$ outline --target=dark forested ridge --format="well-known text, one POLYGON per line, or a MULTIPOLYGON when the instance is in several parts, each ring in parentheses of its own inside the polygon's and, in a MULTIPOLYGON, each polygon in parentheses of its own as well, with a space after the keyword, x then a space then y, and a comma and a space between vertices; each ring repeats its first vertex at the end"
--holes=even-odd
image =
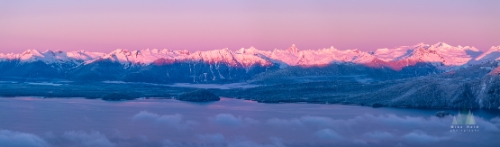
POLYGON ((395 70, 388 68, 374 68, 357 64, 332 64, 327 66, 307 67, 294 67, 280 68, 276 65, 270 66, 234 67, 224 63, 184 62, 167 64, 135 65, 126 65, 108 60, 97 61, 89 64, 65 64, 53 65, 40 62, 23 63, 13 60, 0 62, 0 74, 2 82, 0 86, 0 96, 4 97, 23 96, 101 98, 111 100, 116 100, 142 98, 175 98, 186 92, 195 90, 198 88, 184 88, 168 86, 174 83, 208 84, 247 83, 260 86, 249 88, 210 89, 209 91, 221 96, 253 100, 268 103, 298 102, 340 104, 347 104, 380 107, 442 108, 460 108, 464 107, 473 108, 496 109, 500 107, 500 80, 498 75, 491 70, 498 67, 498 62, 490 62, 444 70, 429 64, 421 63, 395 70), (36 84, 46 82, 64 83, 56 85, 36 84), (124 83, 107 83, 106 81, 120 81, 124 83))

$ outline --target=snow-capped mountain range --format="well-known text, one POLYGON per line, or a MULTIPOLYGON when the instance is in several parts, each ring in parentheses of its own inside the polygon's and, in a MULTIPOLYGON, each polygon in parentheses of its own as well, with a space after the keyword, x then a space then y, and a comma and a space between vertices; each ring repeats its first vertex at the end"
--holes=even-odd
POLYGON ((330 64, 347 63, 364 64, 369 65, 372 63, 385 64, 392 66, 396 69, 401 68, 391 64, 402 63, 406 66, 419 62, 433 63, 438 66, 453 67, 461 66, 470 63, 477 63, 500 60, 500 46, 494 46, 486 52, 482 52, 475 47, 463 46, 452 46, 445 43, 442 42, 431 45, 422 43, 411 46, 403 46, 395 48, 383 48, 370 52, 361 51, 356 49, 340 50, 333 47, 315 50, 300 50, 294 45, 285 50, 276 49, 272 51, 263 50, 259 50, 253 47, 232 51, 226 48, 214 50, 190 52, 186 50, 151 49, 135 50, 131 51, 123 49, 118 49, 110 53, 90 52, 82 50, 69 52, 48 50, 42 52, 37 50, 31 49, 19 54, 8 54, 0 53, 0 61, 15 60, 19 60, 22 62, 30 62, 41 61, 48 64, 59 63, 83 63, 87 64, 101 60, 109 60, 123 64, 141 65, 158 64, 166 64, 176 62, 201 61, 208 63, 226 63, 232 66, 250 67, 254 65, 269 66, 273 64, 277 64, 283 68, 289 66, 318 66, 330 64))
POLYGON ((333 47, 314 50, 300 50, 294 45, 287 49, 260 50, 253 47, 236 50, 222 49, 190 52, 186 50, 151 49, 135 50, 131 51, 123 49, 118 49, 108 53, 82 51, 40 51, 31 49, 19 54, 8 54, 0 53, 0 77, 14 77, 23 79, 30 78, 48 78, 90 80, 116 80, 150 82, 185 82, 238 81, 251 79, 255 75, 269 71, 275 71, 289 67, 307 68, 311 67, 316 68, 337 66, 330 69, 331 73, 346 74, 353 71, 357 74, 370 72, 382 75, 386 74, 393 75, 399 73, 421 75, 436 73, 436 69, 443 72, 463 67, 489 63, 496 65, 488 68, 493 73, 500 70, 496 62, 500 59, 500 46, 493 47, 487 51, 483 52, 474 47, 464 46, 453 46, 441 42, 431 45, 422 43, 411 46, 403 46, 390 49, 384 48, 370 52, 362 51, 356 49, 340 50, 333 47))

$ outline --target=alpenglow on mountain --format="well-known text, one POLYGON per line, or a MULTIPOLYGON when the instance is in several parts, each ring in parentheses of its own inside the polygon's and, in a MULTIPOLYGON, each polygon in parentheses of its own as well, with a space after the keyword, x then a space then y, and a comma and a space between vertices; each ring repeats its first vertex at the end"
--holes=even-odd
MULTIPOLYGON (((118 49, 109 53, 89 52, 84 50, 67 52, 61 51, 49 51, 28 50, 19 54, 11 54, 0 53, 0 76, 4 79, 24 80, 35 79, 65 79, 69 80, 102 81, 112 80, 138 82, 170 83, 179 82, 199 83, 214 82, 239 82, 249 80, 255 77, 261 77, 271 72, 283 72, 294 68, 309 69, 319 69, 324 68, 331 72, 346 75, 367 72, 378 73, 377 77, 383 77, 389 75, 403 76, 408 75, 414 76, 453 71, 457 69, 469 66, 497 62, 500 58, 500 46, 493 47, 487 51, 483 52, 473 47, 465 46, 453 46, 441 42, 431 45, 422 43, 411 46, 403 46, 390 49, 386 48, 378 49, 372 52, 361 51, 356 49, 350 50, 340 50, 333 47, 315 50, 300 50, 294 45, 284 50, 277 49, 270 51, 257 49, 253 47, 232 51, 226 48, 214 50, 190 52, 185 50, 149 49, 131 51, 122 49, 118 49)), ((491 72, 500 71, 497 65, 488 67, 491 72)))

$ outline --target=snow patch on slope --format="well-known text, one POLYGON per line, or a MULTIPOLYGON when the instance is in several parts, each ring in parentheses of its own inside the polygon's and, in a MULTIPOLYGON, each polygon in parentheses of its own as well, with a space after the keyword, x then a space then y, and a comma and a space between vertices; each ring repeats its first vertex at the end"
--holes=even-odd
POLYGON ((471 62, 475 63, 484 63, 486 62, 500 60, 500 46, 492 46, 489 50, 483 53, 476 58, 471 62))
POLYGON ((419 62, 436 63, 437 66, 439 62, 446 66, 460 66, 465 64, 475 57, 474 54, 478 54, 480 51, 474 47, 464 46, 466 47, 459 46, 455 47, 445 43, 441 42, 432 45, 425 44, 421 43, 413 46, 403 46, 392 49, 384 48, 378 49, 374 52, 374 56, 379 59, 386 62, 393 61, 402 61, 409 60, 415 62, 419 62))

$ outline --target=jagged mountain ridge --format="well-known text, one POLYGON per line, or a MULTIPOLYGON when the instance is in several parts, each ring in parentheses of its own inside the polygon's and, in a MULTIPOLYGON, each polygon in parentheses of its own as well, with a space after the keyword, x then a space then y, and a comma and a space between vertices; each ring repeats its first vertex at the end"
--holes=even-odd
POLYGON ((268 70, 281 69, 291 66, 306 68, 311 67, 324 67, 337 64, 354 64, 376 69, 388 68, 395 71, 401 71, 405 68, 425 64, 431 65, 444 71, 470 64, 478 64, 500 60, 500 46, 494 47, 484 53, 473 47, 452 46, 441 42, 431 45, 422 43, 411 46, 403 46, 391 49, 378 49, 373 52, 366 52, 355 49, 349 50, 340 50, 333 47, 315 50, 300 50, 294 45, 285 50, 276 49, 272 51, 260 50, 253 47, 233 51, 226 49, 190 52, 185 50, 149 49, 131 51, 122 49, 118 49, 109 53, 89 52, 83 50, 67 52, 50 50, 42 52, 35 50, 28 50, 20 54, 8 54, 0 53, 0 76, 5 77, 39 77, 79 79, 142 81, 152 82, 156 81, 189 82, 212 81, 237 81, 246 80, 257 74, 268 70))
POLYGON ((223 62, 235 66, 247 67, 258 64, 262 66, 268 66, 272 64, 279 64, 283 67, 290 66, 314 66, 331 64, 336 63, 347 63, 368 64, 372 62, 424 62, 440 64, 447 66, 460 66, 473 61, 480 61, 497 60, 500 56, 500 46, 494 47, 483 53, 474 47, 464 46, 459 46, 455 47, 445 43, 441 42, 431 45, 422 43, 411 46, 403 46, 390 49, 386 48, 378 49, 373 52, 369 52, 361 51, 356 49, 340 50, 333 47, 315 50, 300 50, 294 45, 288 49, 284 50, 276 49, 272 51, 263 50, 259 50, 253 47, 232 51, 226 48, 222 49, 203 51, 190 52, 186 50, 150 49, 128 51, 130 50, 118 49, 109 53, 89 52, 83 50, 69 52, 48 50, 43 52, 31 49, 19 54, 8 54, 0 53, 0 61, 13 60, 19 60, 23 62, 30 62, 41 61, 47 63, 60 63, 65 62, 84 63, 88 64, 100 60, 107 59, 124 64, 132 64, 143 65, 164 63, 165 64, 175 61, 179 62, 188 61, 202 61, 208 63, 214 63, 223 62))

